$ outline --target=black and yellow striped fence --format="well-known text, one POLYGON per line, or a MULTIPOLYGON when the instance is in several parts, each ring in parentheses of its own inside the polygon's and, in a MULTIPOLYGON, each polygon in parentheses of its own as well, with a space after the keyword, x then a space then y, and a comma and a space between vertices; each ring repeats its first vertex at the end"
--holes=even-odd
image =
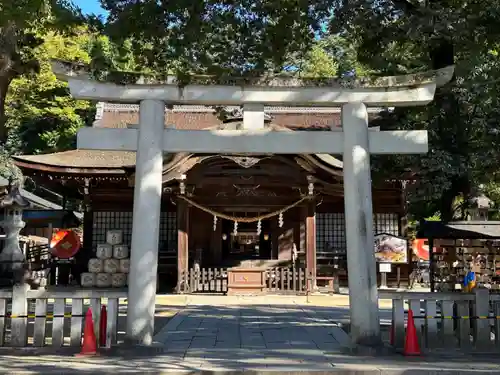
POLYGON ((20 315, 10 314, 0 315, 0 318, 14 319, 19 318, 46 318, 50 319, 57 318, 66 318, 79 317, 83 317, 86 315, 82 314, 74 314, 70 313, 60 314, 53 314, 47 313, 49 314, 34 314, 20 315))
POLYGON ((444 316, 436 315, 438 316, 424 315, 413 315, 414 319, 444 319, 459 320, 463 319, 465 320, 486 319, 491 319, 500 320, 500 316, 444 316))

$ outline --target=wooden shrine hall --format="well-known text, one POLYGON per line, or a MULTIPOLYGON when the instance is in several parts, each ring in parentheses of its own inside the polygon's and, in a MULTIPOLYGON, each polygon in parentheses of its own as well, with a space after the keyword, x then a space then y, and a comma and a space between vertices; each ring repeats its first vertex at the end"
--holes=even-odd
MULTIPOLYGON (((182 275, 189 275, 190 269, 213 270, 214 279, 218 271, 231 267, 270 268, 295 266, 319 277, 317 283, 321 286, 335 272, 343 285, 347 283, 346 246, 342 168, 342 161, 331 155, 256 155, 164 153, 163 172, 163 189, 160 226, 158 270, 159 290, 200 291, 178 283, 182 275)), ((15 164, 39 184, 57 192, 69 200, 81 201, 85 205, 82 258, 86 261, 93 257, 98 244, 104 242, 107 230, 122 230, 125 243, 130 246, 132 230, 132 214, 134 191, 135 153, 126 151, 104 151, 79 149, 51 154, 15 156, 15 164)), ((340 108, 267 107, 265 126, 282 132, 327 130, 340 126, 340 108)), ((218 114, 209 106, 175 106, 166 110, 165 126, 191 130, 240 129, 242 121, 241 111, 234 106, 218 114)), ((393 182, 373 187, 374 232, 403 235, 405 215, 401 184, 393 182)), ((135 128, 138 123, 138 105, 98 103, 94 128, 135 128)), ((408 279, 408 265, 400 265, 389 277, 389 283, 408 279)), ((86 262, 74 267, 75 274, 86 272, 86 262)), ((381 110, 373 107, 368 114, 374 118, 381 110)))

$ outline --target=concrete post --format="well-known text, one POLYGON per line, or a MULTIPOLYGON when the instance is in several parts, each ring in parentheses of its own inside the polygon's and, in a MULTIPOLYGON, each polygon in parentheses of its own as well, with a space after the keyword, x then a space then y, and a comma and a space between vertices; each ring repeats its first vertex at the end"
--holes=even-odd
POLYGON ((147 345, 152 343, 154 328, 155 304, 157 277, 159 229, 161 205, 163 154, 163 139, 165 108, 164 102, 157 100, 145 100, 140 103, 140 119, 137 152, 134 196, 132 237, 128 297, 127 332, 127 339, 132 342, 147 345))
POLYGON ((374 249, 372 194, 370 167, 368 121, 368 113, 365 105, 360 103, 343 104, 342 111, 342 124, 344 135, 344 152, 343 156, 344 170, 344 192, 347 252, 351 324, 351 336, 355 344, 369 346, 377 346, 381 344, 379 320, 377 282, 374 249))
POLYGON ((27 321, 28 307, 27 292, 30 287, 26 283, 21 285, 14 285, 12 292, 12 309, 11 330, 11 345, 14 347, 25 347, 27 344, 27 321))

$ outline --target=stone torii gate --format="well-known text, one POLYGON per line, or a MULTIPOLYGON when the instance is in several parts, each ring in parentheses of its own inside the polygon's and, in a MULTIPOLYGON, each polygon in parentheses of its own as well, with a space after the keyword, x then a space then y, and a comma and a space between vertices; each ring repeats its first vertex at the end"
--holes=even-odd
POLYGON ((193 83, 180 87, 172 77, 164 84, 149 85, 145 84, 121 85, 93 81, 69 75, 58 76, 68 81, 72 96, 77 99, 140 104, 139 127, 135 129, 84 128, 79 131, 77 143, 80 149, 137 151, 128 301, 127 336, 130 340, 147 345, 152 343, 155 307, 163 153, 187 152, 192 153, 297 154, 343 154, 343 165, 348 272, 350 301, 351 331, 353 342, 360 345, 377 345, 381 343, 380 337, 373 223, 370 154, 415 154, 428 152, 427 131, 368 131, 367 106, 387 107, 425 105, 432 101, 437 87, 449 81, 453 72, 453 66, 444 69, 416 75, 380 78, 344 86, 330 82, 314 86, 295 79, 275 79, 243 84, 236 80, 222 84, 193 83), (264 105, 341 107, 342 130, 317 132, 277 132, 264 129, 264 105), (165 105, 194 105, 243 106, 243 130, 202 131, 165 129, 165 105))

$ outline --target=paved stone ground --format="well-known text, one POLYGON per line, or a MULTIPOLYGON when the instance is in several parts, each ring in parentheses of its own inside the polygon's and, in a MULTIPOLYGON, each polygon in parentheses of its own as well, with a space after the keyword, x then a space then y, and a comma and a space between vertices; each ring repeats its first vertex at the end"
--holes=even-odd
POLYGON ((222 365, 226 369, 240 368, 242 365, 251 367, 255 366, 296 368, 324 370, 333 369, 328 355, 342 353, 342 347, 350 347, 349 337, 338 324, 320 316, 320 312, 312 308, 289 305, 234 305, 232 306, 189 306, 174 317, 156 337, 156 340, 165 346, 166 350, 164 354, 176 357, 187 363, 194 364, 203 369, 218 368, 222 365))

